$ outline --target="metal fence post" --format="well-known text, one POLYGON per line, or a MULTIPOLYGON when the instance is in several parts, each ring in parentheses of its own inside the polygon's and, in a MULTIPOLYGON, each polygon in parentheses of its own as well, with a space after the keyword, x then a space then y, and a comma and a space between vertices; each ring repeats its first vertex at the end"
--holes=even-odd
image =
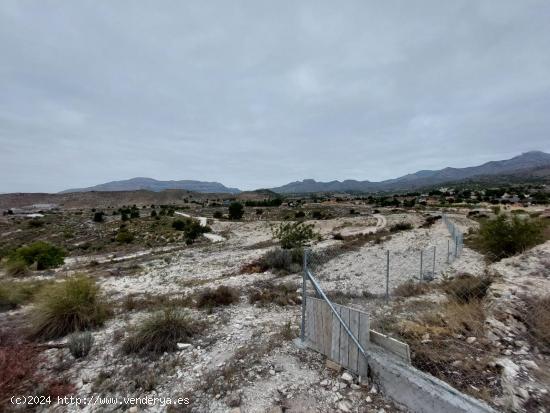
POLYGON ((391 251, 387 250, 386 259, 387 257, 386 264, 386 303, 390 302, 389 301, 389 270, 390 256, 390 252, 391 251))
POLYGON ((422 282, 423 280, 423 250, 421 250, 420 253, 420 278, 422 282))
POLYGON ((436 247, 434 244, 433 261, 432 274, 432 278, 435 279, 435 274, 436 258, 436 247))
POLYGON ((301 338, 302 344, 305 340, 305 323, 306 301, 306 295, 307 267, 308 263, 307 262, 307 256, 308 250, 304 248, 303 261, 303 270, 302 293, 302 307, 301 330, 301 338))

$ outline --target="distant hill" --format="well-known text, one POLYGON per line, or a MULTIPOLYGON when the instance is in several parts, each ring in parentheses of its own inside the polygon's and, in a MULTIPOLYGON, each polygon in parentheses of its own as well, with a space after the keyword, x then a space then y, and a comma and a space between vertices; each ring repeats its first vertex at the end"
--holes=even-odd
POLYGON ((307 179, 290 183, 276 188, 270 188, 275 192, 281 194, 323 192, 365 192, 402 191, 418 189, 440 184, 446 184, 479 178, 480 180, 485 181, 492 179, 515 177, 519 179, 550 178, 550 154, 538 151, 531 151, 507 160, 493 161, 477 166, 462 168, 453 168, 449 167, 439 170, 423 170, 397 178, 378 182, 350 180, 323 182, 318 182, 312 179, 307 179))
POLYGON ((150 178, 142 177, 138 177, 127 180, 114 181, 86 188, 80 188, 70 189, 60 192, 61 193, 100 191, 106 192, 119 191, 131 191, 146 190, 156 192, 167 190, 184 190, 201 193, 224 193, 237 194, 241 192, 238 188, 229 188, 218 182, 207 182, 190 180, 170 181, 161 181, 150 178))

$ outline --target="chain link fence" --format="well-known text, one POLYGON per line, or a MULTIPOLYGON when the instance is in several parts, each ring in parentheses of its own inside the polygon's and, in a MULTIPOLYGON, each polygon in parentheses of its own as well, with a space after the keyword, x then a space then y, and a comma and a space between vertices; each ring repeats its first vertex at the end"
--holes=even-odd
MULTIPOLYGON (((519 294, 517 284, 507 290, 502 280, 489 273, 476 276, 448 270, 451 265, 459 269, 464 247, 464 235, 454 218, 443 214, 441 221, 427 231, 402 231, 399 236, 385 232, 369 234, 357 239, 323 246, 315 250, 306 252, 305 260, 307 267, 317 279, 329 298, 335 303, 351 306, 369 314, 372 329, 410 344, 412 365, 445 381, 460 390, 505 411, 542 411, 550 405, 550 375, 533 373, 543 366, 550 367, 550 298, 548 285, 540 281, 550 277, 550 270, 539 252, 533 253, 542 267, 538 270, 525 270, 534 289, 525 288, 519 294), (502 381, 503 371, 511 366, 521 366, 521 373, 502 381)), ((519 268, 528 266, 524 263, 510 263, 516 275, 519 268)))
POLYGON ((464 237, 459 228, 444 215, 441 219, 448 231, 436 231, 436 237, 431 237, 429 230, 417 240, 403 232, 404 239, 394 239, 395 234, 387 232, 366 234, 354 239, 346 240, 342 243, 306 252, 308 266, 330 293, 383 297, 388 301, 400 286, 412 283, 427 283, 441 278, 441 274, 462 254, 464 237))

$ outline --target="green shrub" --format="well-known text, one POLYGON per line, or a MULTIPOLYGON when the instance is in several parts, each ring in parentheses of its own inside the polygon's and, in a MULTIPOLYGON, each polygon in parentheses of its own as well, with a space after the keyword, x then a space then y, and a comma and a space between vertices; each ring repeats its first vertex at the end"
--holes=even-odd
POLYGON ((207 226, 202 226, 198 220, 190 218, 185 218, 183 219, 178 219, 173 222, 172 225, 173 228, 179 231, 183 231, 185 236, 186 243, 191 244, 203 233, 211 232, 211 228, 207 226))
POLYGON ((69 336, 68 343, 69 350, 72 356, 76 359, 86 357, 89 353, 93 345, 94 340, 92 334, 89 332, 83 332, 81 333, 74 333, 69 336))
POLYGON ((238 202, 232 202, 229 206, 228 210, 230 219, 235 220, 241 219, 244 214, 244 208, 242 204, 238 202))
POLYGON ((283 249, 301 248, 314 239, 317 235, 314 231, 314 225, 301 222, 285 222, 271 228, 274 237, 278 239, 283 249))
POLYGON ((488 258, 494 261, 520 253, 531 247, 544 242, 544 230, 545 226, 542 221, 529 218, 523 218, 516 216, 509 218, 502 214, 493 219, 482 221, 478 233, 473 240, 472 245, 486 254, 488 258))
POLYGON ((401 222, 399 223, 397 223, 391 226, 389 229, 390 232, 393 233, 401 231, 409 230, 413 229, 413 225, 411 223, 401 222))
POLYGON ((216 219, 222 219, 223 217, 223 215, 221 211, 216 211, 213 213, 213 217, 216 219))
POLYGON ((29 228, 39 228, 43 226, 44 226, 44 221, 40 219, 36 218, 32 218, 28 223, 29 228))
POLYGON ((103 222, 103 218, 105 214, 102 212, 95 212, 93 217, 93 221, 97 223, 99 223, 103 222))
POLYGON ((115 239, 118 243, 129 243, 133 242, 134 238, 134 234, 129 231, 126 227, 122 226, 121 226, 119 230, 115 239))
POLYGON ((64 281, 46 286, 41 290, 36 299, 36 304, 31 313, 32 336, 41 339, 54 339, 76 331, 82 331, 102 325, 111 312, 99 296, 99 288, 91 278, 77 276, 64 281))
POLYGON ((26 246, 18 248, 8 259, 8 265, 13 264, 18 261, 24 261, 29 266, 35 264, 37 269, 41 270, 58 267, 63 264, 66 253, 63 249, 42 241, 38 241, 26 246))
POLYGON ((239 298, 239 292, 234 288, 222 285, 214 289, 208 288, 202 291, 198 294, 197 303, 197 308, 211 308, 219 306, 226 306, 238 302, 239 298))
POLYGON ((154 313, 147 319, 141 323, 139 327, 123 342, 122 350, 127 354, 134 353, 144 354, 148 353, 159 354, 166 352, 177 351, 177 342, 188 342, 190 338, 199 333, 204 329, 204 324, 196 321, 192 319, 188 312, 170 307, 162 311, 154 313))

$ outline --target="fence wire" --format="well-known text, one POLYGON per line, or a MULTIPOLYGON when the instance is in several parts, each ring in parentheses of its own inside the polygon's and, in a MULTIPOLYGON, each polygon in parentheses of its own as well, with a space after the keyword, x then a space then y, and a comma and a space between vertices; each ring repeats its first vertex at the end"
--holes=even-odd
MULTIPOLYGON (((550 400, 550 375, 530 375, 527 381, 530 391, 514 390, 515 394, 507 394, 508 388, 501 383, 502 358, 507 358, 517 364, 536 362, 550 367, 550 295, 527 298, 522 296, 493 294, 490 289, 493 279, 489 276, 475 276, 446 271, 463 255, 464 235, 451 216, 442 215, 441 220, 448 232, 444 234, 441 229, 427 233, 438 236, 431 239, 422 239, 423 248, 415 248, 417 239, 406 245, 392 242, 388 235, 377 238, 374 234, 367 245, 362 239, 356 244, 346 242, 306 253, 307 265, 331 300, 339 304, 350 305, 368 313, 372 329, 405 342, 410 346, 413 365, 447 382, 461 391, 488 402, 500 410, 509 410, 502 403, 516 403, 516 407, 510 411, 544 411, 550 400), (533 410, 518 408, 522 403, 531 406, 533 410)), ((408 239, 405 232, 400 238, 408 239)))

